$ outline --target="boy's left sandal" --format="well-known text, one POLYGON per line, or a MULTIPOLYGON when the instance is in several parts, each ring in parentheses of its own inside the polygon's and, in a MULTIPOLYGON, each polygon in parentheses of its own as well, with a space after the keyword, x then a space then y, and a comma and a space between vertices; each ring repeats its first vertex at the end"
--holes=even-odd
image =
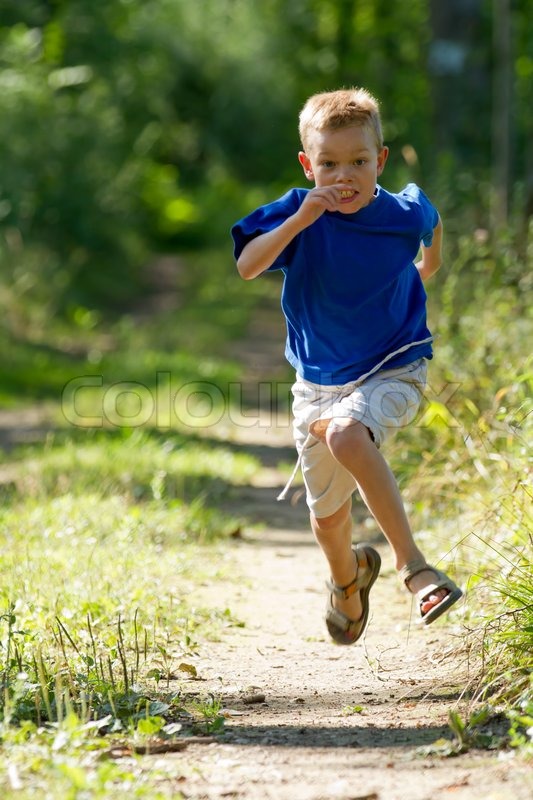
POLYGON ((399 572, 399 577, 409 591, 409 581, 416 575, 426 570, 432 571, 437 577, 437 581, 426 586, 415 594, 419 603, 420 620, 424 625, 428 625, 438 618, 460 599, 463 595, 462 590, 443 572, 428 564, 423 559, 416 559, 407 563, 399 572), (430 595, 441 589, 445 589, 448 593, 435 605, 430 610, 425 613, 422 612, 421 607, 422 603, 429 598, 430 595))
POLYGON ((381 559, 379 553, 369 545, 358 544, 353 550, 357 561, 357 570, 354 580, 348 585, 341 587, 328 580, 326 584, 331 593, 328 597, 326 612, 326 624, 331 637, 337 644, 348 645, 354 644, 362 635, 368 622, 369 612, 369 592, 379 573, 381 565, 381 559), (360 591, 360 597, 363 610, 359 620, 354 621, 333 606, 333 595, 345 599, 351 597, 356 591, 360 591))

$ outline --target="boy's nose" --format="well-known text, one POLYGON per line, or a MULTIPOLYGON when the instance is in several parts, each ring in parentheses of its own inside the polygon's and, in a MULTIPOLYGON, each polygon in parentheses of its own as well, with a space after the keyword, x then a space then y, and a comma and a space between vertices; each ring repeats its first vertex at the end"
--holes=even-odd
POLYGON ((340 168, 337 178, 338 182, 348 183, 352 182, 354 176, 353 171, 350 167, 340 168))

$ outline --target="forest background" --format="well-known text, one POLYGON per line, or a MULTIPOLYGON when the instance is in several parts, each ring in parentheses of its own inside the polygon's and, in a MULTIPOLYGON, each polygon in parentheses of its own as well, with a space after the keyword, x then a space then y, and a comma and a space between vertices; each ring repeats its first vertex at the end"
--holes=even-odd
MULTIPOLYGON (((29 522, 28 502, 50 526, 57 497, 117 493, 135 502, 182 503, 184 535, 198 538, 217 533, 210 506, 216 505, 217 455, 204 455, 203 466, 158 450, 154 420, 135 426, 125 404, 121 424, 100 425, 101 395, 84 396, 86 425, 65 422, 65 388, 82 376, 102 376, 102 387, 135 382, 155 392, 158 373, 171 376, 175 386, 209 382, 228 403, 228 385, 240 380, 239 364, 228 355, 228 343, 244 339, 256 310, 278 296, 275 279, 245 284, 236 277, 228 229, 237 218, 304 181, 297 160, 297 112, 310 93, 350 85, 364 85, 381 100, 386 142, 392 150, 382 184, 396 192, 409 180, 421 184, 440 211, 446 231, 445 265, 430 287, 430 314, 440 339, 424 421, 392 455, 419 527, 438 517, 442 542, 450 531, 464 530, 460 554, 479 590, 471 630, 482 631, 483 666, 480 692, 493 692, 531 731, 531 492, 526 479, 531 327, 531 217, 533 213, 533 34, 529 0, 263 0, 0 0, 0 401, 5 412, 36 405, 51 409, 56 433, 46 442, 2 453, 10 477, 3 482, 2 535, 13 541, 26 526, 37 536, 40 526, 29 522), (174 300, 146 313, 157 280, 174 300), (132 466, 130 452, 142 426, 143 456, 132 466)), ((8 558, 3 593, 5 630, 3 683, 12 718, 32 717, 15 675, 29 673, 53 701, 57 638, 41 651, 48 667, 38 672, 32 635, 43 624, 14 591, 8 558), (16 625, 20 642, 13 650, 16 625)), ((175 433, 174 450, 187 454, 190 443, 183 431, 175 433)), ((516 728, 515 741, 528 742, 516 728)))

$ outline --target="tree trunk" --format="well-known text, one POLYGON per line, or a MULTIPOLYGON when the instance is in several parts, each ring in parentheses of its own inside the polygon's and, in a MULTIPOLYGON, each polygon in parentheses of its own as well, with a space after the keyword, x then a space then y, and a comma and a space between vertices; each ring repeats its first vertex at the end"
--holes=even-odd
POLYGON ((490 84, 488 63, 490 46, 484 34, 483 0, 430 0, 430 19, 432 38, 429 49, 429 70, 431 83, 434 138, 437 150, 452 156, 453 165, 471 170, 477 166, 487 166, 490 155, 490 143, 486 133, 490 126, 490 84))
POLYGON ((508 222, 511 163, 512 78, 512 39, 510 5, 510 0, 493 0, 493 43, 494 59, 492 113, 492 160, 493 176, 492 180, 493 200, 493 224, 500 228, 508 222))

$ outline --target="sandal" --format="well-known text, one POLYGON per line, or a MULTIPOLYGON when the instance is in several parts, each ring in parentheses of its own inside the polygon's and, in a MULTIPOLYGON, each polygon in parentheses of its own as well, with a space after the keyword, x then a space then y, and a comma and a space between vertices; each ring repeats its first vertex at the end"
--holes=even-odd
POLYGON ((422 559, 416 559, 407 563, 399 572, 399 576, 409 591, 408 583, 414 576, 425 570, 429 570, 435 573, 438 579, 436 583, 430 584, 417 592, 416 596, 419 602, 419 606, 421 621, 424 625, 429 625, 446 611, 462 597, 463 593, 461 589, 443 572, 428 564, 422 559), (424 614, 421 610, 421 604, 433 593, 441 589, 445 589, 448 593, 440 602, 424 614))
POLYGON ((380 555, 375 549, 368 545, 360 544, 353 548, 357 563, 357 572, 352 582, 345 586, 341 587, 329 580, 326 584, 331 593, 328 598, 326 613, 326 624, 329 632, 334 641, 343 645, 350 645, 356 642, 362 635, 366 627, 369 615, 369 592, 379 574, 381 563, 380 555), (342 612, 333 606, 333 595, 345 599, 347 599, 357 591, 359 591, 363 610, 360 619, 356 621, 350 619, 342 612))

